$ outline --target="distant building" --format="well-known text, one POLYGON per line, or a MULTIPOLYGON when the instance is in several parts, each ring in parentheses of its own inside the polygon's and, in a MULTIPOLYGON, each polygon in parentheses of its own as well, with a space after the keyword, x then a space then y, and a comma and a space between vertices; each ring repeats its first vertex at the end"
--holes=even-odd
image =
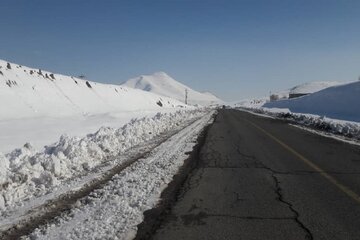
POLYGON ((270 97, 270 101, 275 101, 279 100, 279 96, 275 94, 271 94, 270 97))
POLYGON ((284 99, 288 99, 288 94, 284 93, 277 93, 275 94, 271 94, 270 97, 270 101, 275 101, 284 99))
POLYGON ((296 98, 303 96, 309 95, 311 93, 289 93, 289 99, 296 98))

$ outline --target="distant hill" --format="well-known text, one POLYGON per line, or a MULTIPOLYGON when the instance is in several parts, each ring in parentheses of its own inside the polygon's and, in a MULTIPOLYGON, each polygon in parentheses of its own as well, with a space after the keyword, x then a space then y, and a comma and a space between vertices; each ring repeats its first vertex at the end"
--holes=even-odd
POLYGON ((26 67, 0 60, 0 119, 9 119, 29 117, 39 117, 46 116, 57 117, 77 115, 83 115, 112 112, 150 110, 168 108, 187 107, 186 105, 177 100, 158 95, 154 93, 142 91, 124 86, 98 83, 74 77, 57 74, 42 70, 26 67))
POLYGON ((316 92, 324 89, 329 87, 336 86, 342 84, 344 84, 344 82, 334 81, 316 81, 312 82, 309 82, 297 85, 289 89, 278 91, 271 93, 275 95, 280 99, 288 98, 290 94, 308 94, 316 92))
POLYGON ((207 92, 202 93, 192 89, 189 87, 177 81, 165 73, 163 72, 157 72, 151 75, 142 75, 136 78, 130 79, 121 85, 128 87, 136 89, 140 89, 146 91, 158 94, 164 96, 176 99, 180 101, 185 102, 185 88, 188 92, 188 103, 193 104, 208 105, 216 103, 221 103, 222 101, 211 93, 207 92))
POLYGON ((344 84, 344 82, 332 81, 313 81, 315 82, 310 82, 298 85, 290 89, 290 93, 293 94, 300 94, 313 93, 324 89, 329 87, 336 86, 342 84, 344 84))

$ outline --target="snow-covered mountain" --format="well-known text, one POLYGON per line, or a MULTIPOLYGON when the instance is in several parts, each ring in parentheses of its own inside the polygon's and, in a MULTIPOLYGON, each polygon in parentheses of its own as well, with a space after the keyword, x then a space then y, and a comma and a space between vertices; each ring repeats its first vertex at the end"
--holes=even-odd
POLYGON ((0 119, 16 119, 28 117, 61 117, 66 116, 96 114, 112 112, 137 111, 142 110, 153 110, 167 108, 186 107, 186 105, 179 101, 152 93, 139 90, 118 85, 102 84, 73 77, 56 74, 47 71, 26 67, 0 60, 0 119))
POLYGON ((130 79, 121 85, 124 86, 136 89, 140 89, 146 91, 158 94, 164 96, 176 99, 180 101, 185 102, 185 91, 187 88, 188 94, 188 103, 193 104, 208 105, 216 103, 221 103, 222 101, 211 93, 207 92, 202 93, 194 90, 187 86, 177 81, 165 73, 163 72, 157 72, 151 75, 142 75, 136 78, 130 79))
POLYGON ((269 102, 263 105, 263 107, 272 108, 286 108, 293 112, 300 113, 309 113, 328 117, 338 119, 360 122, 360 81, 330 87, 314 93, 301 97, 292 99, 269 102))
POLYGON ((288 98, 290 94, 308 94, 316 92, 324 89, 329 87, 336 86, 342 84, 344 84, 344 82, 334 81, 315 81, 313 82, 309 82, 297 85, 289 89, 278 91, 273 92, 272 94, 277 96, 278 99, 281 99, 288 98))
POLYGON ((298 85, 290 89, 289 93, 296 94, 307 94, 317 92, 326 88, 339 85, 342 84, 344 84, 344 82, 334 81, 313 81, 315 82, 310 82, 298 85))

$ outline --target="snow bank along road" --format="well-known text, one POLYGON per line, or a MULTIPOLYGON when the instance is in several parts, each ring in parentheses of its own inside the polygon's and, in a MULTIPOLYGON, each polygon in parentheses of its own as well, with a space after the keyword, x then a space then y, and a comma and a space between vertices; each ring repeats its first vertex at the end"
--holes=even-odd
MULTIPOLYGON (((151 233, 152 239, 288 239, 301 239, 360 239, 360 147, 311 133, 289 125, 281 121, 234 110, 220 110, 213 124, 209 129, 197 160, 197 167, 193 169, 180 190, 171 208, 162 215, 157 225, 157 229, 151 233)), ((137 239, 150 237, 140 230, 137 239)))
MULTIPOLYGON (((92 169, 87 175, 81 176, 69 182, 65 181, 56 189, 48 188, 46 193, 23 200, 24 204, 6 204, 0 220, 0 239, 17 239, 21 237, 25 239, 125 239, 132 238, 136 232, 137 226, 142 220, 144 211, 155 206, 162 191, 172 179, 187 158, 187 153, 192 150, 201 131, 212 121, 213 111, 191 111, 189 112, 180 112, 148 119, 146 118, 135 121, 118 130, 107 129, 109 134, 101 134, 107 138, 94 138, 98 133, 88 136, 82 140, 90 141, 92 145, 100 144, 115 148, 112 164, 100 164, 92 169), (126 131, 132 138, 131 148, 124 152, 115 144, 123 142, 120 132, 126 131), (121 154, 116 156, 116 150, 121 154), (149 134, 156 136, 151 138, 149 134)), ((40 153, 35 156, 40 157, 46 153, 40 153)), ((22 189, 26 187, 19 184, 22 189)), ((106 162, 110 161, 108 156, 106 162)), ((93 157, 89 160, 94 161, 93 157)))

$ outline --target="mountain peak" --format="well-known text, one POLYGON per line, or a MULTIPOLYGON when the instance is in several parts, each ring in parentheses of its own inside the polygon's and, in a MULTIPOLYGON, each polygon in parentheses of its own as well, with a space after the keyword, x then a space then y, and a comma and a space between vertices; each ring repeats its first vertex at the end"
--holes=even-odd
POLYGON ((154 73, 150 75, 154 76, 157 76, 170 77, 166 72, 162 71, 156 71, 158 72, 154 72, 154 73))
POLYGON ((188 104, 194 104, 207 105, 221 102, 222 101, 212 94, 206 93, 202 93, 192 89, 189 87, 177 81, 163 71, 159 71, 154 73, 150 75, 142 75, 136 78, 130 79, 121 85, 128 87, 139 89, 146 91, 155 93, 164 96, 169 97, 185 102, 185 92, 187 89, 188 97, 188 104))
POLYGON ((163 77, 167 78, 171 78, 166 72, 160 71, 156 71, 158 72, 155 72, 151 74, 143 74, 138 77, 138 78, 142 78, 143 79, 148 77, 152 77, 163 78, 163 77))

